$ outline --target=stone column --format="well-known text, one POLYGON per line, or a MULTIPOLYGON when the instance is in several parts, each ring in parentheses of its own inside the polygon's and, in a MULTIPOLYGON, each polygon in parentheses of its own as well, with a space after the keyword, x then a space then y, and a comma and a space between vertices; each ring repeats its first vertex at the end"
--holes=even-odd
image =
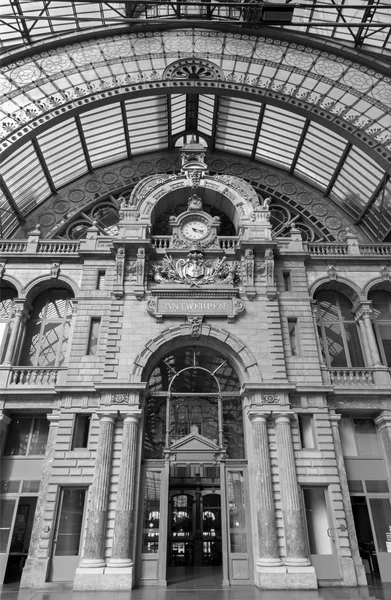
MULTIPOLYGON (((338 423, 341 417, 339 414, 330 415, 330 421, 332 433, 336 460, 342 497, 342 501, 344 510, 349 539, 350 547, 354 566, 356 582, 349 577, 348 569, 344 569, 344 576, 347 585, 367 585, 365 570, 363 566, 359 551, 354 521, 349 492, 347 476, 344 461, 338 423)), ((344 567, 344 561, 345 557, 341 557, 342 567, 344 567)))
POLYGON ((88 517, 84 555, 78 569, 79 574, 83 568, 103 569, 106 564, 104 557, 104 553, 109 491, 112 457, 115 417, 113 414, 99 414, 100 424, 95 463, 95 469, 91 492, 91 504, 88 517))
POLYGON ((363 319, 361 314, 355 316, 355 320, 360 330, 362 343, 362 349, 366 363, 371 368, 373 364, 373 359, 370 350, 369 343, 365 326, 363 319))
POLYGON ((286 556, 284 563, 287 566, 292 566, 301 567, 310 565, 306 543, 301 501, 299 494, 299 490, 297 481, 290 423, 290 413, 275 414, 277 452, 280 477, 281 501, 285 532, 286 556))
POLYGON ((1 413, 0 416, 0 457, 2 457, 4 449, 5 443, 8 427, 11 421, 11 418, 7 415, 5 413, 1 413))
POLYGON ((384 452, 384 456, 389 478, 391 479, 391 411, 383 411, 375 420, 376 425, 383 444, 384 452))
POLYGON ((249 416, 252 424, 252 433, 255 473, 255 491, 257 499, 257 517, 259 558, 257 562, 257 566, 281 566, 282 562, 279 556, 273 491, 267 427, 267 418, 270 413, 250 412, 249 416))
POLYGON ((119 570, 126 568, 132 567, 133 561, 131 556, 134 512, 134 483, 135 479, 136 463, 138 423, 140 417, 141 411, 138 410, 130 414, 125 415, 123 423, 122 451, 120 464, 114 527, 112 555, 108 562, 108 569, 106 569, 106 573, 110 572, 112 566, 119 570))
POLYGON ((11 328, 11 332, 6 351, 3 363, 3 366, 10 367, 13 363, 14 356, 16 344, 18 337, 20 326, 23 316, 27 316, 25 314, 24 307, 25 301, 23 300, 15 303, 15 314, 12 323, 11 328))
MULTIPOLYGON (((44 526, 44 519, 50 480, 55 451, 55 446, 58 430, 60 415, 59 413, 53 413, 46 416, 50 423, 44 462, 41 476, 41 480, 35 513, 34 521, 29 549, 29 554, 23 570, 20 587, 23 588, 42 588, 46 582, 49 563, 50 535, 50 525, 44 526)), ((53 520, 52 527, 54 527, 53 520)))
POLYGON ((372 309, 368 304, 364 304, 366 305, 362 305, 358 316, 362 318, 364 325, 367 337, 369 349, 371 354, 372 362, 372 366, 383 366, 377 345, 371 319, 372 309))

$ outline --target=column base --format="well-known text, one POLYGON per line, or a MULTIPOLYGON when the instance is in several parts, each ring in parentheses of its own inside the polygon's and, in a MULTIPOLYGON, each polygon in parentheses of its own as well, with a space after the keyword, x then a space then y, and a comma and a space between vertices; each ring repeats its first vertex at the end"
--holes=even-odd
POLYGON ((132 567, 122 568, 107 567, 103 569, 85 568, 77 568, 73 588, 74 590, 91 591, 112 591, 123 590, 130 591, 133 586, 133 565, 132 567))
POLYGON ((287 567, 306 567, 311 565, 310 559, 306 558, 286 558, 284 561, 284 565, 287 567))
POLYGON ((262 567, 279 567, 283 566, 282 560, 279 558, 259 558, 257 561, 257 566, 262 567))
POLYGON ((28 558, 23 569, 20 584, 20 588, 40 588, 44 587, 47 579, 47 575, 49 563, 49 558, 42 559, 36 558, 28 558))
POLYGON ((254 582, 257 587, 261 589, 279 589, 283 590, 296 589, 317 589, 318 587, 316 574, 313 566, 301 567, 290 567, 286 566, 278 567, 262 567, 257 564, 254 575, 254 582))

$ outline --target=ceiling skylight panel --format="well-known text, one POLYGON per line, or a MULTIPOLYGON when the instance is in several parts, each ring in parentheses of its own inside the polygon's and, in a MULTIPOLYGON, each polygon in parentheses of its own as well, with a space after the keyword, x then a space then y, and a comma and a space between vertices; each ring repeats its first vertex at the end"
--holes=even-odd
POLYGON ((216 134, 216 148, 226 149, 230 148, 236 152, 242 154, 251 154, 254 138, 258 124, 261 105, 258 103, 230 98, 222 97, 220 100, 217 123, 216 134))
POLYGON ((50 195, 50 189, 37 155, 31 142, 29 142, 2 163, 2 172, 4 180, 12 196, 24 215, 28 210, 41 203, 44 199, 50 195))
POLYGON ((294 157, 298 146, 305 122, 305 118, 275 107, 266 106, 264 114, 256 151, 256 158, 287 168, 291 166, 294 157))
POLYGON ((85 139, 92 166, 94 167, 113 161, 119 160, 127 156, 127 152, 123 121, 120 103, 107 106, 83 114, 80 118, 85 139))
POLYGON ((17 226, 19 222, 15 214, 12 210, 9 204, 4 195, 0 189, 0 237, 3 238, 8 237, 17 226))
POLYGON ((218 101, 217 97, 210 95, 199 95, 198 120, 198 130, 208 135, 212 135, 213 119, 215 101, 216 103, 218 101))
POLYGON ((168 139, 167 97, 164 95, 125 101, 129 135, 132 152, 136 154, 157 150, 167 145, 168 139))
POLYGON ((347 144, 345 139, 331 132, 317 123, 311 122, 309 126, 294 170, 294 174, 309 180, 322 190, 326 189, 333 175, 347 144))
POLYGON ((355 214, 359 214, 366 205, 373 195, 383 176, 384 172, 375 162, 364 153, 357 148, 353 148, 349 154, 340 172, 330 193, 330 197, 335 200, 347 210, 355 214))
POLYGON ((87 171, 87 167, 82 146, 75 121, 73 119, 53 127, 49 132, 42 134, 37 137, 43 156, 55 185, 57 188, 61 186, 87 171))
POLYGON ((182 94, 172 94, 171 97, 171 131, 174 135, 181 132, 185 130, 186 116, 186 95, 182 94))

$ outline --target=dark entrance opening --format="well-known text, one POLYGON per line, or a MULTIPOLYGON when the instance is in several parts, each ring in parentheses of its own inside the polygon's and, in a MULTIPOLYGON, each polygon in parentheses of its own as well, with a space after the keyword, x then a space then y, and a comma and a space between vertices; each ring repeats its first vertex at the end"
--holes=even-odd
POLYGON ((360 554, 367 573, 370 577, 380 578, 379 568, 374 540, 367 503, 365 496, 351 496, 352 508, 360 554))
POLYGON ((5 575, 4 580, 4 584, 11 583, 20 581, 22 573, 28 554, 37 500, 37 497, 23 497, 19 499, 12 535, 10 548, 5 575))

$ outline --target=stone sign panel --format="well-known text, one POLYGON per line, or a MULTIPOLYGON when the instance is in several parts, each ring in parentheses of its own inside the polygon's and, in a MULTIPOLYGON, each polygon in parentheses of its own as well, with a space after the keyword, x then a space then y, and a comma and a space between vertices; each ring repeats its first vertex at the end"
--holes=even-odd
POLYGON ((172 297, 168 296, 153 296, 147 303, 147 311, 152 315, 156 317, 158 321, 162 321, 164 317, 171 317, 186 316, 184 317, 201 316, 226 317, 229 321, 233 320, 238 313, 244 311, 244 304, 239 298, 232 296, 214 298, 196 297, 176 296, 172 297))

